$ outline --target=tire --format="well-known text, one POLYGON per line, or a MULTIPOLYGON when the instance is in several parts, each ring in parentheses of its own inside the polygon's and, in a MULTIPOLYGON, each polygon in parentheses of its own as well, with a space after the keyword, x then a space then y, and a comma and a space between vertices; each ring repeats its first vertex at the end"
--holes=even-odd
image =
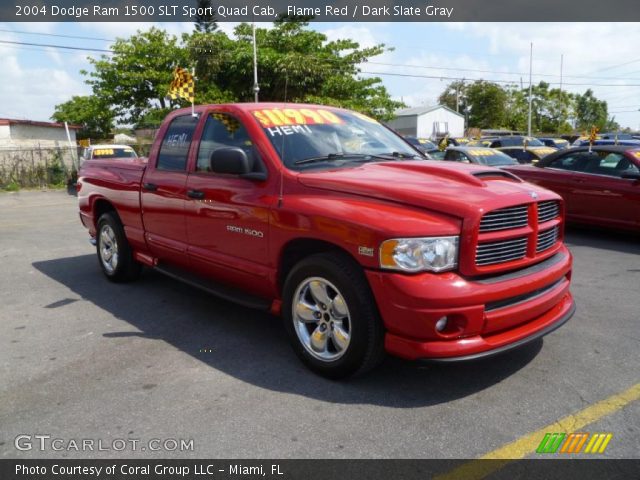
POLYGON ((306 366, 322 376, 333 379, 339 379, 365 373, 379 364, 384 356, 384 329, 371 291, 360 266, 347 255, 339 253, 323 253, 308 257, 294 266, 286 279, 283 292, 283 322, 295 352, 306 366))
POLYGON ((107 212, 100 217, 97 224, 96 247, 99 264, 104 274, 110 281, 117 282, 127 282, 132 281, 138 278, 142 269, 142 265, 134 260, 132 250, 127 239, 121 222, 115 212, 107 212))

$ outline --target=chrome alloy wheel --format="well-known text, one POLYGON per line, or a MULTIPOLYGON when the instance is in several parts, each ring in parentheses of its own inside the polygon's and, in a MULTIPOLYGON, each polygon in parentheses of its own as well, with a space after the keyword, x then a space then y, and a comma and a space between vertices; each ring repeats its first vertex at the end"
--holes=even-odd
POLYGON ((114 231, 110 225, 106 224, 101 227, 99 238, 99 249, 100 259, 105 269, 109 274, 113 274, 117 268, 118 264, 118 246, 116 237, 114 231))
POLYGON ((326 279, 319 277, 306 278, 298 287, 293 297, 292 308, 292 316, 296 333, 304 348, 314 357, 322 361, 329 362, 336 360, 344 355, 349 345, 351 336, 351 324, 349 311, 345 299, 336 287, 326 279))

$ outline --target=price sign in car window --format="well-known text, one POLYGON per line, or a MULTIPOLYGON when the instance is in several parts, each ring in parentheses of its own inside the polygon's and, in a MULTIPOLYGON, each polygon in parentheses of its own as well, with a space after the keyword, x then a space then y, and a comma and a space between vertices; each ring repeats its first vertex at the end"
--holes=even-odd
POLYGON ((268 128, 282 126, 305 125, 330 124, 344 124, 343 120, 331 111, 326 109, 308 108, 274 108, 270 109, 253 110, 252 114, 259 121, 263 128, 268 128))

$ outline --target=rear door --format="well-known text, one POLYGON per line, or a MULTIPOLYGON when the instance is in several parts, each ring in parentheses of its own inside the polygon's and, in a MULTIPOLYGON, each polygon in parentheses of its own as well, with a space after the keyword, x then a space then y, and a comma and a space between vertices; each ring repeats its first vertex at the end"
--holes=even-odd
POLYGON ((187 164, 199 118, 189 114, 175 117, 170 123, 164 135, 155 159, 155 164, 149 166, 144 175, 141 190, 141 200, 146 241, 152 253, 161 261, 184 266, 189 263, 186 255, 187 245, 187 238, 185 218, 187 164))
POLYGON ((621 228, 638 228, 640 224, 640 182, 633 179, 626 179, 621 177, 623 173, 640 173, 638 167, 627 157, 621 152, 594 152, 587 163, 575 174, 573 194, 577 202, 580 206, 579 215, 582 220, 591 221, 597 224, 621 228))

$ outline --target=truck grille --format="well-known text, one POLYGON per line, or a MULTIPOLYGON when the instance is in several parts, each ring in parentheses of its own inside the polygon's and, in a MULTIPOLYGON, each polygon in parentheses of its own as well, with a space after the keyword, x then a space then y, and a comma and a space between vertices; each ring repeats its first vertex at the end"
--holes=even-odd
POLYGON ((476 265, 481 266, 489 265, 507 262, 524 258, 526 254, 527 244, 527 237, 519 238, 488 243, 479 244, 476 253, 476 265))
POLYGON ((528 205, 522 205, 520 206, 505 208, 490 212, 484 215, 480 223, 480 233, 500 230, 511 229, 522 227, 528 224, 528 205))
POLYGON ((559 215, 559 205, 557 201, 546 201, 538 203, 538 222, 541 223, 557 218, 559 215))
POLYGON ((508 207, 488 212, 481 218, 478 230, 475 257, 475 265, 476 273, 486 272, 485 267, 518 262, 523 266, 526 260, 535 261, 538 256, 544 256, 553 251, 561 237, 561 205, 559 201, 552 200, 543 201, 508 207))
POLYGON ((558 235, 558 225, 552 228, 538 233, 537 240, 536 252, 539 253, 544 251, 548 249, 554 245, 557 241, 558 235))

